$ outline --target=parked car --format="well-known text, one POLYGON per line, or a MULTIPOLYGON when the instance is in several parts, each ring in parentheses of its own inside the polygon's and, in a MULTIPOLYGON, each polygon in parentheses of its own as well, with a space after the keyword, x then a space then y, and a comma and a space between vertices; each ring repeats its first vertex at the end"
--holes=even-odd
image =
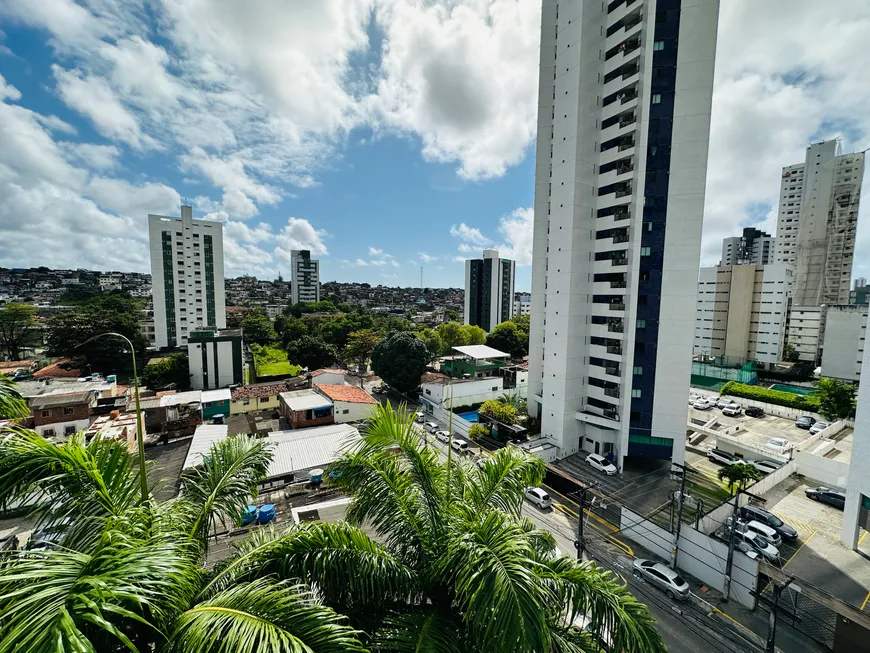
POLYGON ((817 487, 815 488, 807 488, 805 491, 806 496, 812 499, 832 506, 840 509, 844 509, 846 496, 843 492, 823 487, 817 487))
POLYGON ((421 424, 425 422, 425 414, 422 412, 417 411, 419 412, 416 413, 415 420, 416 422, 421 424))
POLYGON ((804 430, 808 430, 814 425, 816 421, 814 417, 808 416, 799 416, 795 421, 795 426, 804 430))
POLYGON ((783 539, 792 541, 796 540, 798 536, 797 531, 774 514, 756 506, 748 505, 741 508, 740 514, 743 519, 749 521, 753 520, 766 525, 776 530, 783 539))
POLYGON ((719 463, 725 465, 730 465, 739 461, 733 454, 719 449, 714 448, 707 451, 707 456, 710 461, 719 463))
POLYGON ((710 403, 705 399, 701 398, 692 405, 694 409, 701 410, 708 410, 712 408, 714 404, 710 403))
POLYGON ((547 509, 552 507, 552 500, 549 494, 544 489, 537 487, 531 487, 526 490, 525 495, 525 499, 536 505, 541 509, 547 509))
POLYGON ((830 426, 830 423, 822 421, 817 421, 809 428, 809 433, 813 435, 818 433, 830 426))
POLYGON ((735 403, 734 404, 730 404, 724 408, 722 410, 723 415, 730 416, 736 416, 740 414, 742 410, 741 406, 735 403))
POLYGON ((445 430, 439 430, 435 432, 435 438, 442 442, 447 443, 450 441, 450 433, 445 430))
POLYGON ((636 559, 633 566, 635 575, 663 590, 669 598, 674 599, 686 600, 689 596, 689 585, 677 572, 662 564, 648 559, 636 559))
POLYGON ((723 409, 736 402, 732 399, 724 397, 720 397, 716 403, 716 405, 719 409, 723 409))
POLYGON ((749 544, 742 540, 735 543, 735 548, 740 551, 744 553, 748 558, 755 560, 759 558, 758 552, 749 544))
POLYGON ((439 430, 439 426, 437 423, 433 422, 426 422, 425 424, 425 428, 431 433, 435 433, 439 430))
POLYGON ((788 439, 779 437, 771 438, 766 442, 765 447, 770 450, 780 454, 785 454, 793 447, 792 443, 788 439))
POLYGON ((773 528, 755 520, 750 520, 748 521, 738 522, 738 528, 741 528, 745 531, 749 531, 754 532, 762 536, 776 547, 780 547, 782 543, 782 539, 779 533, 773 528))
POLYGON ((614 465, 601 455, 595 454, 594 453, 587 456, 586 461, 592 468, 604 473, 609 476, 617 474, 618 470, 615 465, 614 465))
POLYGON ((764 536, 752 531, 745 531, 741 532, 735 529, 734 536, 736 541, 743 541, 754 549, 757 553, 768 561, 775 562, 779 560, 779 550, 769 541, 764 536))
POLYGON ((763 409, 759 407, 755 406, 751 406, 746 408, 744 412, 746 416, 757 418, 763 417, 765 414, 763 409))
POLYGON ((690 406, 692 405, 699 400, 703 398, 698 395, 692 394, 690 394, 689 397, 688 403, 690 406))
POLYGON ((772 473, 781 467, 782 467, 782 463, 766 460, 758 460, 754 461, 749 461, 749 464, 753 465, 757 469, 763 473, 768 474, 772 473))
POLYGON ((452 450, 459 452, 457 453, 463 454, 468 452, 468 442, 464 440, 458 438, 454 438, 451 443, 452 450))

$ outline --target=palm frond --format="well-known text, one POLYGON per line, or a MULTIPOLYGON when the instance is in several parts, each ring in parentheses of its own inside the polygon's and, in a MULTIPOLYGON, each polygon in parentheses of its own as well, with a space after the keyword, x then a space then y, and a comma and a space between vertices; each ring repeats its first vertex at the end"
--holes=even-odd
POLYGON ((30 413, 26 401, 16 389, 16 384, 5 375, 0 374, 0 419, 15 419, 27 417, 30 413))
POLYGON ((242 435, 214 443, 202 464, 186 472, 183 485, 183 500, 196 507, 196 516, 190 529, 191 534, 204 543, 218 521, 233 523, 240 518, 244 509, 257 493, 257 483, 266 476, 272 457, 271 449, 262 441, 242 435))
POLYGON ((504 447, 486 459, 478 474, 478 482, 470 485, 468 497, 475 509, 493 508, 516 516, 520 515, 526 488, 538 485, 542 482, 545 471, 545 464, 541 459, 527 454, 513 447, 504 447))
POLYGON ((567 627, 581 618, 585 621, 587 630, 597 633, 606 633, 613 649, 627 653, 665 653, 666 647, 655 627, 655 621, 647 607, 636 599, 628 590, 624 582, 611 572, 603 570, 589 562, 581 562, 565 556, 545 561, 541 577, 551 588, 557 599, 553 604, 554 617, 562 617, 567 627))
POLYGON ((267 651, 271 653, 325 653, 366 652, 356 631, 344 624, 344 619, 329 608, 318 604, 310 593, 300 586, 265 578, 231 587, 185 611, 178 619, 164 651, 176 653, 234 653, 267 651))
POLYGON ((178 543, 163 538, 142 540, 119 531, 106 531, 92 553, 83 553, 69 550, 15 551, 7 553, 0 568, 0 653, 23 651, 40 651, 51 652, 116 650, 119 646, 134 650, 135 633, 144 631, 151 640, 186 606, 196 587, 198 573, 178 543))
POLYGON ((507 514, 491 511, 478 521, 462 525, 455 534, 450 549, 442 560, 442 574, 452 585, 460 612, 475 643, 486 650, 511 651, 546 651, 548 646, 547 612, 555 597, 545 584, 540 582, 537 575, 541 565, 536 562, 533 550, 523 530, 507 514))
POLYGON ((586 630, 575 628, 562 628, 552 623, 550 630, 551 641, 549 653, 599 653, 609 649, 608 643, 599 641, 596 635, 586 630))
POLYGON ((388 653, 468 653, 470 649, 465 626, 456 615, 442 613, 438 608, 430 605, 418 608, 408 612, 394 614, 387 618, 382 626, 373 636, 370 645, 373 651, 388 653))

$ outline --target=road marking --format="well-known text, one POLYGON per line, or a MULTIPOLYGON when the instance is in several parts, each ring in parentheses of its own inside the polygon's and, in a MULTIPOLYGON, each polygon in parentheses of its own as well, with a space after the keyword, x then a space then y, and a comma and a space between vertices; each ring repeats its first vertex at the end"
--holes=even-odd
POLYGON ((713 611, 707 615, 711 616, 714 612, 724 617, 737 626, 741 629, 752 635, 753 639, 752 641, 745 639, 747 638, 740 637, 744 641, 751 644, 755 644, 755 639, 759 636, 749 628, 739 622, 726 613, 722 611, 714 606, 713 611))
POLYGON ((861 610, 863 611, 865 608, 868 602, 869 599, 870 601, 870 592, 868 592, 868 593, 863 602, 862 601, 861 610))
POLYGON ((815 535, 816 531, 813 531, 801 544, 797 549, 793 555, 782 565, 783 570, 794 558, 800 551, 809 541, 815 535))
MULTIPOLYGON (((633 549, 627 544, 617 538, 613 535, 604 533, 605 537, 616 545, 628 555, 634 557, 633 549)), ((578 513, 560 503, 554 503, 554 507, 567 514, 575 518, 578 518, 578 513)), ((597 515, 586 509, 585 514, 594 518, 615 532, 619 530, 615 528, 612 524, 603 520, 597 515)))
POLYGON ((861 536, 858 541, 858 545, 860 545, 863 541, 864 539, 870 531, 865 531, 861 536))

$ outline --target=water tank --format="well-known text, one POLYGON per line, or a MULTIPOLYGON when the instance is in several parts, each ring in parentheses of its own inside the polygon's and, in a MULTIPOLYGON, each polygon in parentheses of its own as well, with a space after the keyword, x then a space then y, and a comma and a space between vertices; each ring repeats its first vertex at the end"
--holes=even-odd
POLYGON ((323 479, 324 470, 319 468, 316 468, 309 471, 310 480, 311 484, 320 484, 323 479))
POLYGON ((276 515, 275 509, 273 504, 265 504, 262 506, 260 506, 257 517, 257 524, 266 524, 275 519, 276 515))
POLYGON ((120 411, 116 409, 110 412, 110 419, 114 420, 118 419, 120 415, 120 411))
POLYGON ((256 506, 252 505, 249 505, 243 510, 241 522, 243 526, 254 522, 257 518, 258 510, 256 506))
POLYGON ((110 383, 116 382, 116 375, 109 375, 108 377, 107 375, 106 381, 110 383))

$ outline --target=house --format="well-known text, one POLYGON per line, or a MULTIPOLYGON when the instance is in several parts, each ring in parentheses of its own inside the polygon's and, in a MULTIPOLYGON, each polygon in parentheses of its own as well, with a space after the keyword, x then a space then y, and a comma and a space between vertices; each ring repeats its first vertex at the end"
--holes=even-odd
POLYGON ((314 385, 341 385, 345 383, 345 371, 340 369, 330 369, 326 368, 312 371, 310 375, 314 385))
MULTIPOLYGON (((160 393, 156 396, 141 399, 140 404, 143 415, 145 434, 150 435, 157 435, 165 442, 175 438, 185 437, 193 434, 197 426, 202 423, 201 399, 202 391, 190 391, 179 393, 160 393)), ((128 411, 135 411, 135 402, 131 399, 128 403, 128 411)))
POLYGON ((507 365, 506 359, 510 358, 509 354, 484 345, 457 346, 452 349, 458 354, 442 358, 440 362, 440 371, 454 378, 478 378, 495 376, 499 374, 499 370, 507 365))
POLYGON ((280 407, 278 395, 289 390, 306 388, 310 387, 310 381, 303 376, 297 376, 277 382, 270 382, 248 385, 241 387, 233 388, 231 393, 230 414, 233 415, 264 410, 278 411, 280 407))
POLYGON ((317 384, 315 389, 333 402, 335 423, 339 423, 360 421, 369 417, 373 408, 380 403, 366 391, 358 386, 346 385, 317 384))
POLYGON ((72 363, 70 359, 61 359, 40 369, 33 373, 33 378, 37 379, 41 379, 53 377, 60 378, 80 378, 82 375, 82 371, 77 369, 66 369, 62 366, 72 363))
POLYGON ((227 388, 222 389, 201 391, 201 403, 202 417, 203 421, 212 419, 217 415, 221 415, 228 417, 230 414, 231 390, 227 388))
POLYGON ((126 442, 130 450, 135 451, 137 444, 137 422, 135 413, 122 413, 114 412, 110 414, 99 416, 88 428, 85 433, 87 441, 98 435, 103 439, 111 439, 126 442))
POLYGON ((478 405, 488 400, 498 399, 504 392, 503 380, 501 376, 465 379, 439 379, 429 383, 422 384, 422 393, 419 397, 429 413, 434 405, 446 408, 478 405))
POLYGON ((332 424, 334 423, 333 402, 312 389, 304 389, 295 391, 283 392, 279 395, 280 409, 281 414, 288 420, 290 428, 293 429, 332 424))
POLYGON ((29 376, 31 372, 35 369, 36 365, 35 361, 31 360, 17 360, 15 361, 0 361, 0 374, 10 377, 21 376, 29 376))
POLYGON ((33 416, 35 430, 46 438, 72 435, 89 427, 91 422, 91 409, 96 403, 97 397, 96 393, 89 391, 81 391, 68 394, 55 394, 41 395, 30 399, 30 406, 33 416))

